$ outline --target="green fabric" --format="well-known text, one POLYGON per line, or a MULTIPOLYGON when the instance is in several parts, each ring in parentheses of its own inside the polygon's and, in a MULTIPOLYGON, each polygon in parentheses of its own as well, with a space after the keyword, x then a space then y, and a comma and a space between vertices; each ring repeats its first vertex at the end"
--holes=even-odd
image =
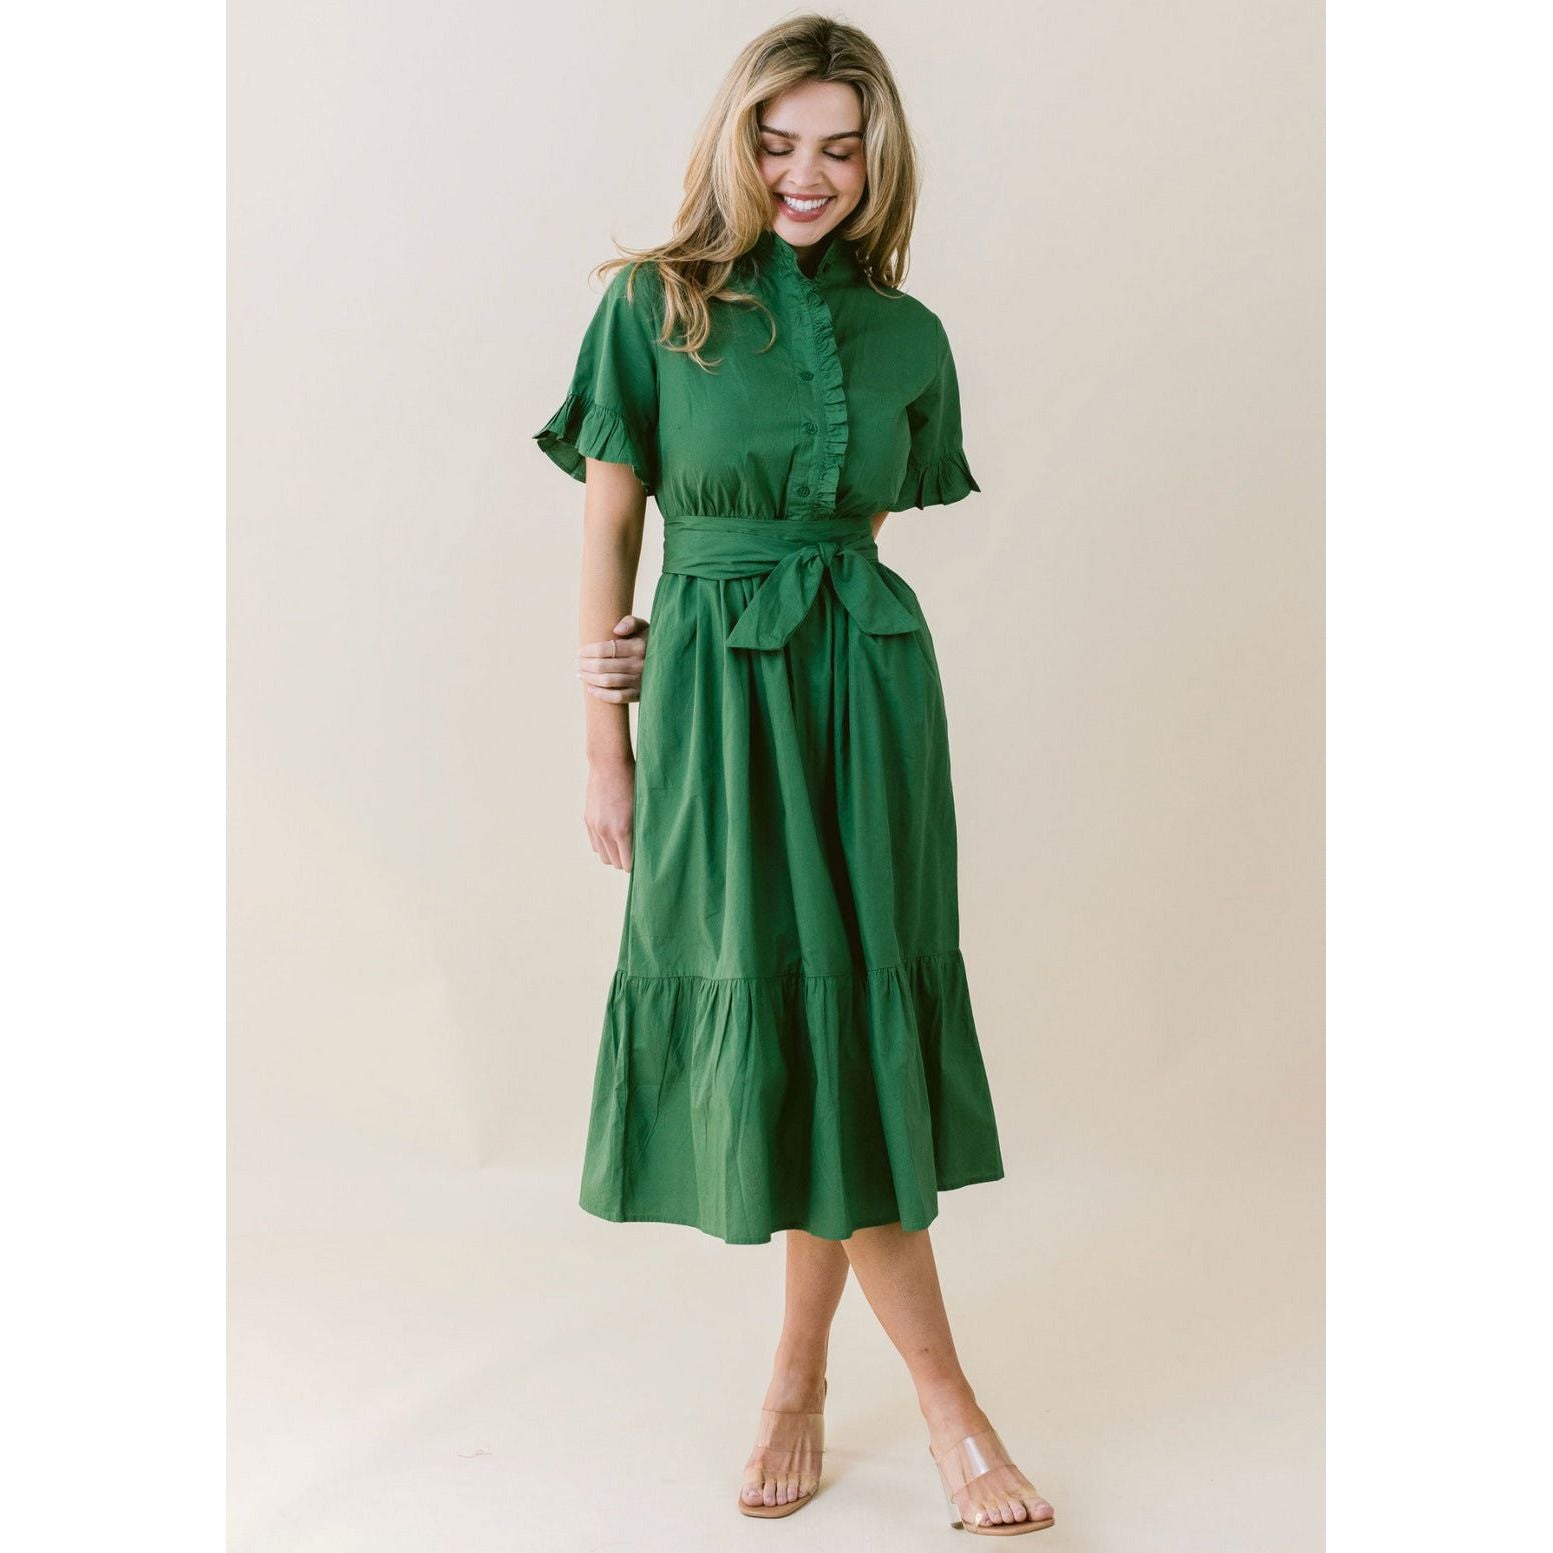
POLYGON ((714 303, 713 374, 655 342, 662 294, 645 266, 630 300, 614 275, 587 329, 566 398, 534 439, 563 471, 584 480, 587 457, 631 465, 664 516, 664 570, 656 585, 636 735, 633 854, 618 960, 605 1007, 583 1163, 580 1206, 602 1218, 688 1224, 732 1243, 759 1243, 790 1227, 835 1240, 878 1223, 923 1229, 937 1216, 939 1191, 1003 1177, 998 1132, 958 939, 956 828, 944 699, 931 635, 912 587, 879 559, 868 518, 879 511, 952 503, 978 489, 965 458, 954 364, 940 320, 912 297, 870 288, 850 244, 833 236, 812 280, 787 242, 768 229, 735 278, 758 293, 776 318, 777 336, 753 309, 714 303))
POLYGON ((764 650, 782 647, 810 612, 826 575, 856 626, 874 635, 900 634, 920 630, 924 622, 887 587, 879 572, 877 545, 868 518, 808 520, 799 527, 756 518, 665 518, 664 573, 718 578, 765 577, 727 639, 728 646, 764 650))

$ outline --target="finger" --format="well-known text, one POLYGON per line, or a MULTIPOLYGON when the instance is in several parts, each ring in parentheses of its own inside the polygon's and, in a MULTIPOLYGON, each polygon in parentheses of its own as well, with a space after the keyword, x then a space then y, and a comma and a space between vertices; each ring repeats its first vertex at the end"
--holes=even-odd
POLYGON ((617 689, 605 689, 584 685, 585 693, 596 698, 617 704, 636 703, 640 701, 640 694, 637 690, 617 689))
POLYGON ((644 673, 642 667, 626 664, 622 661, 620 665, 599 669, 580 668, 575 671, 576 677, 581 682, 603 688, 638 687, 643 683, 644 673))
POLYGON ((611 866, 613 862, 609 826, 603 823, 596 825, 594 831, 596 843, 595 850, 601 862, 611 866))
POLYGON ((629 652, 640 654, 644 646, 645 638, 649 633, 645 623, 639 632, 628 635, 613 635, 606 639, 580 643, 577 649, 579 656, 598 656, 607 657, 625 654, 629 652))
POLYGON ((609 838, 611 852, 616 866, 624 870, 629 870, 633 829, 632 813, 634 805, 626 810, 625 816, 610 827, 609 838))
POLYGON ((588 643, 579 648, 576 656, 578 663, 595 664, 605 664, 629 658, 638 660, 644 657, 646 648, 645 637, 613 638, 619 650, 611 652, 609 643, 588 643))
POLYGON ((613 629, 616 634, 628 636, 640 628, 645 629, 647 622, 633 614, 627 614, 617 623, 613 629))
POLYGON ((618 659, 579 659, 574 670, 579 675, 623 675, 634 680, 640 680, 645 672, 645 660, 641 657, 622 654, 618 659))
POLYGON ((586 683, 606 688, 631 687, 640 685, 642 678, 641 672, 626 669, 602 672, 579 670, 577 677, 586 683))

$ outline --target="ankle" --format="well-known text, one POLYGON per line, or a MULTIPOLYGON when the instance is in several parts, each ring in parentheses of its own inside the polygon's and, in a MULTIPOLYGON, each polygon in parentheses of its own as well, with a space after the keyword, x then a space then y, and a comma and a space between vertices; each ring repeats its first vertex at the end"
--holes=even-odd
POLYGON ((962 1376, 918 1382, 918 1406, 931 1434, 935 1438, 952 1433, 958 1438, 988 1426, 989 1421, 979 1405, 969 1382, 962 1376))
POLYGON ((825 1343, 783 1341, 779 1344, 773 1359, 773 1375, 789 1383, 811 1383, 818 1388, 827 1374, 828 1356, 825 1343))
POLYGON ((782 1411, 823 1411, 825 1396, 825 1360, 823 1356, 816 1359, 812 1354, 791 1356, 779 1353, 774 1363, 763 1406, 767 1408, 782 1411))

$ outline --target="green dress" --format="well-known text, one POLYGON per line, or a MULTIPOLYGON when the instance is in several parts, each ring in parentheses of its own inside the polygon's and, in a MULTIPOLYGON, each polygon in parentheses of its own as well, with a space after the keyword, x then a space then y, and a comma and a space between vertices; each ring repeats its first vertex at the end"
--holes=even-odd
POLYGON ((997 1128, 958 939, 956 828, 944 701, 933 643, 914 590, 878 559, 870 515, 958 501, 978 488, 964 456, 954 360, 940 319, 911 295, 869 285, 853 245, 833 234, 812 280, 787 242, 768 228, 731 279, 761 297, 776 323, 748 304, 715 303, 710 372, 658 343, 662 286, 652 265, 613 274, 584 337, 569 392, 534 440, 562 470, 584 481, 586 457, 631 465, 664 519, 664 570, 655 588, 637 722, 632 864, 618 960, 605 1007, 582 1171, 580 1206, 607 1220, 688 1224, 731 1243, 759 1243, 790 1227, 833 1240, 885 1222, 920 1230, 936 1217, 939 1191, 1003 1176, 997 1128))

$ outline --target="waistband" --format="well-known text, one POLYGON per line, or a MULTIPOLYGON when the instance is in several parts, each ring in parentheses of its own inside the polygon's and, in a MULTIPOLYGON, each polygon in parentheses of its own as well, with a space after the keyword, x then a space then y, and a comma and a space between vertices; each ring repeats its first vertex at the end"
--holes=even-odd
POLYGON ((870 518, 772 520, 718 516, 665 517, 663 572, 720 579, 766 576, 726 639, 729 647, 768 650, 782 647, 809 612, 825 577, 856 625, 870 635, 904 634, 918 629, 922 621, 889 587, 881 573, 870 518))

